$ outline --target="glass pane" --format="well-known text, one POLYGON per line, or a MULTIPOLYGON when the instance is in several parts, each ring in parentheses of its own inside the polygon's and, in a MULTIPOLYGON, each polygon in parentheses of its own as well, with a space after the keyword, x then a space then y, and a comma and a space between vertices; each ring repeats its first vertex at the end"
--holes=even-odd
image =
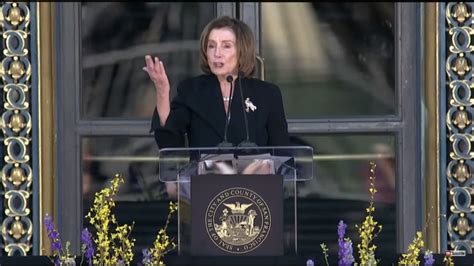
MULTIPOLYGON (((370 198, 369 187, 370 162, 376 162, 375 175, 375 186, 378 191, 375 195, 375 209, 374 216, 376 221, 383 225, 382 231, 376 239, 377 254, 395 254, 396 250, 396 217, 395 184, 397 179, 395 149, 395 137, 391 135, 323 135, 319 136, 292 136, 294 143, 311 146, 314 148, 314 175, 312 181, 300 182, 298 187, 299 243, 299 249, 303 252, 312 252, 320 249, 319 244, 325 242, 336 257, 338 248, 337 235, 337 225, 341 219, 347 224, 346 235, 355 243, 361 243, 355 225, 361 225, 364 219, 370 198)), ((356 251, 356 244, 352 244, 356 251)))
POLYGON ((164 62, 172 89, 176 88, 178 82, 185 78, 200 74, 199 63, 199 39, 201 32, 207 23, 215 16, 214 3, 202 3, 120 2, 82 2, 82 71, 83 85, 81 99, 81 114, 83 118, 137 118, 150 119, 155 103, 155 93, 153 85, 148 76, 142 69, 145 64, 144 58, 146 54, 157 56, 164 62))
POLYGON ((284 98, 285 108, 288 118, 303 118, 390 115, 397 114, 395 86, 394 3, 344 3, 332 2, 278 3, 263 2, 262 7, 261 29, 262 35, 262 52, 265 62, 265 79, 280 86, 284 98))
POLYGON ((125 178, 126 183, 121 186, 117 200, 132 201, 142 201, 160 199, 165 196, 161 182, 159 182, 158 172, 158 149, 152 137, 94 137, 94 138, 82 138, 82 165, 83 187, 83 198, 84 202, 92 201, 95 192, 110 184, 108 183, 115 174, 122 174, 125 178))
MULTIPOLYGON (((104 188, 110 186, 110 180, 117 174, 123 174, 125 183, 120 185, 118 193, 115 199, 116 205, 111 212, 117 217, 117 221, 120 225, 127 224, 131 225, 134 221, 134 226, 130 237, 136 239, 135 250, 137 254, 141 254, 141 250, 151 246, 160 228, 164 226, 168 211, 169 198, 174 195, 168 195, 167 191, 175 191, 171 188, 167 190, 169 186, 159 181, 158 172, 158 149, 152 137, 93 137, 89 138, 82 138, 82 156, 81 160, 82 170, 83 218, 91 208, 94 198, 94 194, 104 188)), ((173 216, 168 232, 170 236, 175 237, 177 231, 176 216, 173 216)), ((88 220, 84 219, 83 226, 91 229, 88 220)))

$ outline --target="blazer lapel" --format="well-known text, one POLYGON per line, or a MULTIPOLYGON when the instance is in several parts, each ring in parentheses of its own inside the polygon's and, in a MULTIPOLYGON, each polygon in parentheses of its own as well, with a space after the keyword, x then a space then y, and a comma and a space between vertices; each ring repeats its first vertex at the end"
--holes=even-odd
POLYGON ((218 80, 214 75, 209 75, 206 80, 202 85, 203 86, 196 91, 195 99, 190 99, 190 102, 193 102, 194 110, 204 121, 208 122, 210 127, 223 139, 224 137, 224 131, 226 118, 225 113, 224 106, 218 80))
MULTIPOLYGON (((245 110, 245 103, 242 108, 242 103, 239 84, 239 80, 237 78, 235 85, 234 98, 231 107, 231 118, 229 128, 230 126, 234 142, 239 142, 246 139, 246 127, 244 118, 244 114, 246 114, 248 123, 249 131, 249 137, 250 141, 255 141, 255 117, 251 112, 247 113, 245 110)), ((253 99, 253 88, 248 87, 249 85, 245 78, 241 79, 242 89, 242 93, 244 101, 247 98, 253 99)))
MULTIPOLYGON (((243 98, 244 102, 248 97, 250 101, 252 101, 257 107, 259 103, 256 103, 257 99, 257 95, 256 95, 258 88, 254 88, 249 80, 250 79, 242 79, 243 98)), ((247 113, 247 117, 249 128, 249 138, 251 142, 256 142, 256 112, 259 112, 258 107, 255 111, 249 110, 249 112, 243 111, 247 113)), ((246 109, 245 102, 244 104, 244 109, 246 109)))

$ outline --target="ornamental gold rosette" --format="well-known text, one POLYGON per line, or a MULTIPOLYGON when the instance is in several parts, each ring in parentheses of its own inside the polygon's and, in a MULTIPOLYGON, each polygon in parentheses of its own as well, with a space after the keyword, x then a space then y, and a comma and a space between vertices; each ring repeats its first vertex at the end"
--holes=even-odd
POLYGON ((474 246, 474 234, 473 230, 474 218, 474 206, 472 202, 474 191, 472 174, 474 169, 474 151, 472 147, 474 136, 472 130, 473 110, 474 99, 471 94, 474 88, 472 70, 474 59, 473 55, 474 47, 472 40, 474 36, 473 15, 474 3, 447 3, 445 7, 446 30, 445 34, 446 38, 446 56, 445 60, 446 80, 446 108, 447 144, 446 190, 448 202, 447 215, 448 249, 461 249, 471 253, 474 246))
POLYGON ((2 174, 1 179, 2 183, 3 201, 1 212, 2 240, 1 244, 2 252, 8 255, 28 255, 32 248, 33 225, 31 216, 32 186, 33 178, 31 164, 31 132, 32 126, 30 110, 31 84, 30 42, 30 9, 27 3, 2 2, 0 15, 3 47, 1 58, 0 70, 2 82, 3 102, 1 114, 1 127, 3 134, 1 138, 3 144, 2 155, 2 174))

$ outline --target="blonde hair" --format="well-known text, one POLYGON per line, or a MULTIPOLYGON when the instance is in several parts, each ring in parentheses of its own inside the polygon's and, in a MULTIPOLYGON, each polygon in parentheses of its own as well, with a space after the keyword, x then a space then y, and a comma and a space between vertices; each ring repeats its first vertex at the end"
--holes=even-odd
POLYGON ((238 56, 238 70, 242 72, 246 78, 254 75, 256 62, 256 42, 253 33, 248 25, 237 19, 226 16, 222 16, 217 18, 216 18, 207 24, 202 33, 200 39, 200 43, 201 47, 200 52, 200 66, 203 71, 208 74, 212 73, 209 66, 206 53, 209 35, 213 29, 230 28, 236 36, 236 45, 238 56))

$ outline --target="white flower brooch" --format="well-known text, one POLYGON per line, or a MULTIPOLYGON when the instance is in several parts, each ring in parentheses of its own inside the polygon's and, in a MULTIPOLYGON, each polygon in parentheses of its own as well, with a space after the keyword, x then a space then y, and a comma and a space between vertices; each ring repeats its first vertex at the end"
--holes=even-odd
POLYGON ((249 112, 251 110, 252 112, 256 110, 257 108, 250 100, 249 98, 246 98, 245 102, 246 108, 246 112, 249 112))

